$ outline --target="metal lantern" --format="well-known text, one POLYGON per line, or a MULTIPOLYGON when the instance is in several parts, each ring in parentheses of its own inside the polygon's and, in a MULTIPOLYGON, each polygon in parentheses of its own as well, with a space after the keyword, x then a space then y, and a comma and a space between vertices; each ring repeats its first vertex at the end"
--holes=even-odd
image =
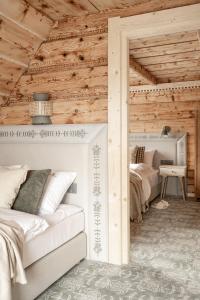
POLYGON ((30 114, 32 118, 32 124, 35 125, 47 125, 52 123, 51 120, 50 116, 52 115, 52 103, 53 102, 49 101, 49 94, 47 93, 34 93, 33 96, 33 101, 30 106, 30 114))
POLYGON ((169 134, 171 130, 171 127, 167 126, 165 126, 162 128, 161 137, 169 137, 169 134))

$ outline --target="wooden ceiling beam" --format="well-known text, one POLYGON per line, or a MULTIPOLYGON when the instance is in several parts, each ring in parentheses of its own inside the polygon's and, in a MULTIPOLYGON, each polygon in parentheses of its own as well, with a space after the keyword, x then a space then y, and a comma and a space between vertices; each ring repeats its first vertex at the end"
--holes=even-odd
POLYGON ((10 93, 7 93, 0 90, 0 96, 5 96, 6 97, 10 96, 10 93))
POLYGON ((23 0, 7 0, 5 1, 0 1, 0 15, 4 16, 6 18, 15 23, 20 27, 26 30, 35 35, 42 40, 46 40, 49 34, 51 28, 53 24, 53 21, 49 18, 45 16, 27 3, 23 0))
POLYGON ((144 79, 151 84, 155 84, 157 83, 157 79, 148 71, 141 65, 137 62, 136 62, 132 56, 130 56, 129 61, 129 66, 131 70, 132 70, 138 75, 144 79))
POLYGON ((25 64, 25 63, 21 61, 10 57, 0 52, 0 58, 12 63, 13 63, 20 66, 20 67, 27 68, 28 68, 28 64, 25 64))
MULTIPOLYGON (((6 40, 3 38, 1 38, 0 41, 0 56, 1 54, 16 60, 20 62, 20 66, 22 62, 23 65, 24 63, 24 66, 27 66, 29 62, 32 55, 33 55, 33 51, 28 51, 27 49, 23 48, 16 44, 6 40)), ((0 33, 1 35, 1 30, 0 33)))

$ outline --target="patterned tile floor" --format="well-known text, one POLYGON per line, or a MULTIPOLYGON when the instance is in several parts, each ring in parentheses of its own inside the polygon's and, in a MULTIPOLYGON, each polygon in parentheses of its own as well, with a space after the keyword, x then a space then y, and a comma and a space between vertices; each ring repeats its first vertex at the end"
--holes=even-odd
POLYGON ((177 200, 169 200, 170 206, 164 210, 157 210, 152 208, 146 213, 142 224, 131 224, 131 247, 130 254, 131 260, 129 264, 120 267, 103 263, 99 263, 91 261, 83 261, 55 283, 41 295, 36 299, 39 300, 109 300, 129 300, 133 299, 138 300, 200 300, 200 202, 185 202, 177 200))

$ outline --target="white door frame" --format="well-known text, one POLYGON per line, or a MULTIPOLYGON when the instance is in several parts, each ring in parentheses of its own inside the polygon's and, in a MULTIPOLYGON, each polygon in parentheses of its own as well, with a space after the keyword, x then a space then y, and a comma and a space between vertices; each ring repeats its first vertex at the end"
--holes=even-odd
POLYGON ((116 17, 108 19, 108 172, 109 180, 108 184, 109 190, 109 262, 116 264, 128 263, 129 259, 129 246, 130 240, 129 217, 129 185, 128 162, 128 109, 129 91, 128 86, 129 51, 128 44, 130 39, 145 38, 159 35, 170 34, 186 31, 200 30, 200 4, 196 4, 187 6, 134 16, 124 18, 116 17))

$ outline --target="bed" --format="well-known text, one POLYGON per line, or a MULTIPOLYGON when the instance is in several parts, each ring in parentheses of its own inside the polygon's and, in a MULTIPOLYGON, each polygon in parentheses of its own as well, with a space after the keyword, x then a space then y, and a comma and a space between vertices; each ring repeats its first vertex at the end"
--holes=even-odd
POLYGON ((30 300, 34 299, 49 286, 69 270, 76 264, 86 257, 86 236, 84 232, 84 214, 82 208, 64 204, 62 205, 70 208, 68 215, 63 215, 59 216, 55 214, 45 218, 50 226, 45 231, 34 238, 24 243, 23 261, 28 283, 25 285, 16 284, 13 288, 13 300, 19 300, 23 299, 30 300), (48 271, 52 269, 52 273, 48 271))
MULTIPOLYGON (((158 196, 160 195, 161 185, 158 174, 159 166, 163 164, 168 164, 187 165, 187 135, 186 133, 173 136, 166 138, 161 137, 160 133, 129 133, 129 151, 130 155, 135 147, 141 147, 145 148, 145 153, 155 151, 153 159, 145 161, 145 155, 144 158, 144 164, 134 165, 130 165, 130 191, 131 195, 130 197, 131 219, 140 222, 142 219, 142 213, 147 210, 150 202, 158 196)), ((179 195, 180 193, 177 183, 175 178, 170 178, 167 190, 167 194, 172 195, 179 195)), ((131 156, 130 159, 131 162, 131 156)))
MULTIPOLYGON (((18 284, 13 285, 12 290, 13 296, 13 300, 20 300, 24 299, 29 300, 33 300, 42 292, 54 282, 69 270, 76 264, 86 257, 86 236, 84 232, 85 226, 85 219, 83 209, 77 206, 66 204, 61 204, 53 215, 47 215, 42 217, 50 227, 45 228, 43 232, 31 238, 30 230, 27 230, 25 236, 25 240, 23 248, 23 256, 22 260, 28 283, 24 285, 18 284)), ((15 219, 19 226, 24 213, 8 209, 0 209, 0 217, 8 221, 12 219, 14 215, 18 214, 15 219)), ((37 218, 37 216, 30 216, 30 218, 37 218)), ((25 215, 29 218, 29 213, 25 215)))
POLYGON ((155 169, 147 164, 143 163, 139 163, 137 164, 130 164, 129 168, 130 176, 130 217, 132 221, 136 220, 141 223, 142 219, 142 214, 148 210, 149 204, 152 200, 159 196, 160 192, 160 187, 159 173, 158 169, 155 169))
MULTIPOLYGON (((107 262, 108 260, 108 240, 107 199, 107 124, 89 124, 87 125, 72 124, 68 125, 55 125, 41 126, 37 125, 23 126, 0 126, 0 146, 1 152, 0 165, 28 165, 31 170, 49 169, 59 171, 75 172, 77 176, 63 202, 73 205, 83 207, 85 217, 84 224, 84 231, 79 232, 68 241, 63 241, 63 245, 58 245, 55 250, 51 249, 49 253, 38 253, 36 259, 29 260, 31 249, 30 245, 25 247, 23 261, 27 276, 28 284, 24 286, 18 285, 13 288, 14 299, 33 299, 66 272, 81 260, 87 256, 88 259, 107 262), (49 272, 49 266, 52 266, 54 272, 49 272)), ((42 235, 36 239, 42 239, 42 235)))

